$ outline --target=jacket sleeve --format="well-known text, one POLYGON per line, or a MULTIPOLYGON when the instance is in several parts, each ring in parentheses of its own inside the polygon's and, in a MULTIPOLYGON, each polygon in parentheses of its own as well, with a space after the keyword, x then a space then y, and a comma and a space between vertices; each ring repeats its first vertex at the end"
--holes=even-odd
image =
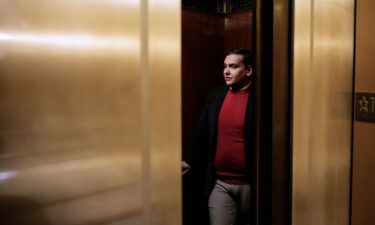
POLYGON ((184 156, 184 160, 193 168, 200 165, 203 165, 207 160, 209 137, 209 97, 207 97, 206 100, 204 107, 197 124, 194 136, 193 143, 189 152, 187 152, 184 156))

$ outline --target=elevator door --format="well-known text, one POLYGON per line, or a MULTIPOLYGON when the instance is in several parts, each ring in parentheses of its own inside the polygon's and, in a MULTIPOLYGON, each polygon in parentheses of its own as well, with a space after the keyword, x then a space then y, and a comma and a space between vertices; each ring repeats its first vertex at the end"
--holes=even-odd
POLYGON ((94 1, 0 0, 0 220, 0 224, 66 225, 81 224, 179 224, 181 216, 180 154, 180 24, 179 1, 127 0, 94 1))
POLYGON ((349 224, 350 195, 350 179, 352 124, 352 104, 354 37, 354 0, 316 1, 295 1, 294 9, 293 60, 293 141, 292 146, 293 162, 292 225, 316 225, 342 225, 349 224))

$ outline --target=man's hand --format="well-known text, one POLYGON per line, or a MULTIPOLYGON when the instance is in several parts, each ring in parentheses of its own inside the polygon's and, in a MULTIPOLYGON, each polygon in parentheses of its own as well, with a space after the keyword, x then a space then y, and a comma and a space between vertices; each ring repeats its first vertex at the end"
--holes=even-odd
POLYGON ((182 161, 182 175, 183 175, 190 171, 191 170, 191 166, 184 161, 182 161))

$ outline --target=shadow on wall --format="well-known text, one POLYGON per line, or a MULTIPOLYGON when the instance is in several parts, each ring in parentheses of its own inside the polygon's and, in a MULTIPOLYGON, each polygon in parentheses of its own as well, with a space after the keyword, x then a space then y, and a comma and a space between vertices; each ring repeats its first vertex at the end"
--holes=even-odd
POLYGON ((0 224, 3 225, 51 225, 43 211, 41 204, 33 200, 24 197, 14 196, 0 196, 0 224))

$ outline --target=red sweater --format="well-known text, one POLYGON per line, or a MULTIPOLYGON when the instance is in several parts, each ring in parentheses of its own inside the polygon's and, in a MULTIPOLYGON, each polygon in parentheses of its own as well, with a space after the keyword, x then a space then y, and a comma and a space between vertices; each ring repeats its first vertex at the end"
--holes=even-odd
POLYGON ((215 159, 215 165, 217 177, 225 183, 234 184, 248 184, 248 177, 246 176, 244 144, 244 126, 246 109, 249 92, 248 90, 234 92, 228 91, 221 108, 218 120, 218 124, 217 143, 215 159))

